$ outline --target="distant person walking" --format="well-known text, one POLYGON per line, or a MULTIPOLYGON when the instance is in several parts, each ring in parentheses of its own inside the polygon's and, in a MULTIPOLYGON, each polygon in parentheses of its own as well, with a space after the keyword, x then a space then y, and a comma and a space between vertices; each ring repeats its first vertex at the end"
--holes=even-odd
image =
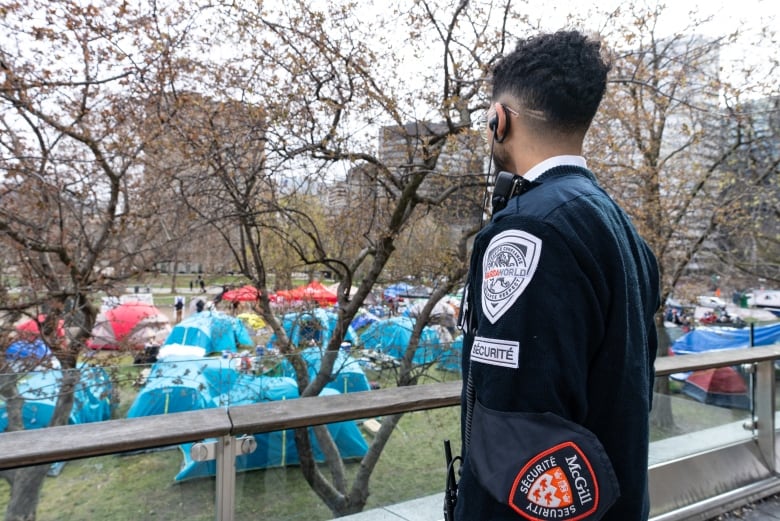
POLYGON ((183 310, 184 306, 184 297, 180 296, 176 296, 174 301, 175 317, 175 323, 178 324, 182 319, 183 310))

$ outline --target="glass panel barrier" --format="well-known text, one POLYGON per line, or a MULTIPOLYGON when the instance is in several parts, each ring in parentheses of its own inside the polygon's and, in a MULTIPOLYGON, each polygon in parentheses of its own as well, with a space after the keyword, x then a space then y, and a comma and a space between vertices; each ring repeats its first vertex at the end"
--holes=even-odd
MULTIPOLYGON (((140 361, 134 365, 132 354, 95 352, 79 361, 75 370, 62 370, 55 359, 31 362, 31 354, 25 352, 18 362, 8 365, 17 372, 0 373, 0 447, 6 430, 46 429, 52 421, 59 397, 72 385, 73 405, 67 424, 77 424, 99 422, 122 418, 132 418, 219 406, 224 400, 212 390, 222 388, 224 379, 220 370, 225 364, 219 357, 205 363, 183 359, 152 364, 140 361)), ((37 513, 37 520, 68 520, 91 519, 133 520, 155 518, 167 519, 214 520, 215 492, 214 480, 204 480, 182 487, 175 481, 184 460, 182 446, 176 445, 165 449, 61 462, 46 466, 37 513)), ((34 467, 0 472, 0 512, 5 511, 11 499, 11 482, 19 483, 34 472, 34 467)), ((35 486, 27 483, 19 492, 28 498, 36 493, 35 486)))
MULTIPOLYGON (((364 511, 396 504, 444 492, 445 464, 443 440, 451 439, 453 454, 460 454, 460 411, 456 406, 442 409, 405 413, 395 428, 371 476, 368 489, 370 493, 364 511)), ((325 521, 337 517, 313 491, 304 478, 300 467, 290 462, 284 467, 280 466, 238 473, 236 484, 236 520, 272 519, 282 521, 325 521)), ((357 421, 359 435, 370 444, 382 418, 374 418, 369 421, 357 421)), ((359 458, 352 458, 345 462, 347 488, 351 488, 360 464, 359 458)), ((320 471, 330 480, 327 465, 320 463, 320 471)), ((287 439, 292 452, 296 449, 289 430, 287 439)), ((341 451, 342 447, 340 436, 335 438, 341 451)))
MULTIPOLYGON (((168 520, 213 521, 215 517, 215 488, 213 479, 195 481, 184 484, 173 482, 183 459, 177 446, 165 450, 90 458, 54 464, 48 467, 48 475, 44 478, 36 516, 37 521, 74 521, 90 519, 109 519, 113 521, 136 521, 140 519, 163 519, 168 520)), ((0 480, 0 511, 5 512, 10 499, 10 488, 6 480, 0 480)))
POLYGON ((655 392, 651 416, 650 465, 675 459, 750 438, 754 435, 750 427, 752 400, 752 374, 741 367, 725 367, 717 370, 711 369, 689 373, 672 375, 668 380, 669 394, 655 392))
MULTIPOLYGON (((443 491, 445 474, 444 439, 451 439, 453 454, 459 454, 460 409, 453 407, 404 414, 395 428, 370 478, 368 489, 370 493, 363 511, 393 505, 443 491)), ((297 451, 292 430, 256 435, 257 447, 252 455, 237 458, 236 503, 236 520, 271 519, 284 521, 303 520, 331 520, 338 514, 328 508, 307 483, 297 462, 297 451), (255 469, 242 473, 241 467, 255 469)), ((398 360, 371 349, 360 349, 347 345, 334 355, 333 374, 321 395, 343 394, 395 387, 400 369, 398 360)), ((328 425, 340 453, 344 457, 347 488, 351 488, 360 466, 360 462, 385 418, 377 417, 328 425)), ((267 391, 264 400, 294 399, 298 395, 292 363, 272 348, 265 348, 250 360, 250 371, 267 391)), ((449 358, 450 350, 434 350, 424 345, 414 354, 422 363, 414 369, 420 384, 459 380, 459 353, 449 358)), ((301 350, 301 356, 309 368, 309 374, 312 379, 321 366, 323 351, 316 346, 301 350)), ((318 456, 320 472, 332 483, 332 477, 326 464, 318 456)), ((246 403, 233 400, 231 406, 246 403)))

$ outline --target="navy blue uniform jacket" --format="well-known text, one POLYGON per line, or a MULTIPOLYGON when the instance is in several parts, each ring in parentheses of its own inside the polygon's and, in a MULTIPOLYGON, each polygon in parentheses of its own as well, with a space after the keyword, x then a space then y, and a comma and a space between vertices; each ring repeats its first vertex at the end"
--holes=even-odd
POLYGON ((649 516, 647 485, 649 413, 651 403, 657 340, 653 317, 659 306, 659 277, 656 259, 627 216, 599 186, 590 170, 574 166, 558 166, 543 173, 530 190, 512 199, 477 236, 474 244, 464 306, 465 329, 463 355, 463 464, 456 511, 457 521, 497 520, 598 519, 613 521, 641 521, 649 516), (471 377, 475 398, 469 414, 466 383, 471 377), (502 426, 507 418, 518 419, 509 429, 502 426))

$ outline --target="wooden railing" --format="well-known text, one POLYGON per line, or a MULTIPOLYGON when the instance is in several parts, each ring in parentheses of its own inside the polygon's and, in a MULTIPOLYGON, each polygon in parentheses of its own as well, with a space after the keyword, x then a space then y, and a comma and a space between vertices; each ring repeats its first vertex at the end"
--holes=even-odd
POLYGON ((456 405, 460 399, 460 382, 383 389, 372 391, 270 402, 224 408, 202 410, 119 420, 11 432, 0 434, 0 469, 12 468, 161 447, 212 438, 275 431, 404 412, 418 411, 456 405))

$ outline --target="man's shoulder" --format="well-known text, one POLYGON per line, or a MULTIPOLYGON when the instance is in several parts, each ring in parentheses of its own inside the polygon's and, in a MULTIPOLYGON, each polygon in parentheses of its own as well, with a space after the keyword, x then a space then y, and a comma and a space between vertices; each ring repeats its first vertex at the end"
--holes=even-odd
POLYGON ((531 220, 544 221, 550 219, 556 212, 567 211, 577 212, 580 204, 584 204, 585 198, 608 198, 592 177, 580 174, 577 170, 548 177, 544 176, 528 191, 512 199, 504 210, 496 214, 495 220, 500 220, 512 216, 531 220))

